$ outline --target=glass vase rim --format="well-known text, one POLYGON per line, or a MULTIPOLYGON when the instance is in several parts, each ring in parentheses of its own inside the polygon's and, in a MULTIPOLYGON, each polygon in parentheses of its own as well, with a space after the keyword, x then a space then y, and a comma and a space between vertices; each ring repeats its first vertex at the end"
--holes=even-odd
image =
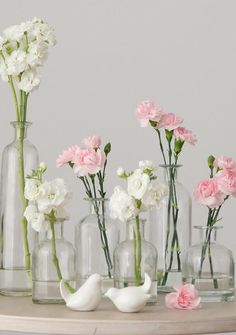
POLYGON ((159 167, 164 168, 178 168, 184 166, 181 164, 159 164, 159 167))
POLYGON ((204 225, 206 226, 200 225, 195 225, 194 227, 195 229, 204 230, 209 230, 207 229, 216 230, 221 229, 224 227, 222 226, 214 226, 216 225, 212 226, 210 226, 204 225))
POLYGON ((32 122, 26 121, 11 121, 10 123, 14 128, 18 128, 16 127, 21 128, 30 127, 32 124, 32 122))
POLYGON ((86 197, 82 199, 85 201, 91 202, 94 201, 105 201, 103 202, 109 201, 109 198, 108 197, 104 198, 100 197, 86 198, 86 197))

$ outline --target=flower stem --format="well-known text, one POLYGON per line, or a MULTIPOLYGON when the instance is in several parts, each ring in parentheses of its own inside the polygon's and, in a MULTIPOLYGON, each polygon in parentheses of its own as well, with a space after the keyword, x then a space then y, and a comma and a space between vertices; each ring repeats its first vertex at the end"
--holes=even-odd
POLYGON ((134 238, 135 238, 133 242, 134 244, 134 254, 135 280, 136 285, 139 286, 142 284, 141 268, 142 252, 142 243, 140 229, 140 221, 138 216, 136 216, 135 221, 135 226, 136 232, 134 229, 134 238))

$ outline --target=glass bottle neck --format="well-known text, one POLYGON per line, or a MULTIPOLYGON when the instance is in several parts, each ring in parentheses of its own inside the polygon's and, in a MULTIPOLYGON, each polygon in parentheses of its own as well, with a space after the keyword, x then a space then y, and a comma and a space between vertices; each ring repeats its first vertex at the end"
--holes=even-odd
POLYGON ((216 242, 217 240, 217 234, 219 229, 221 229, 221 227, 213 227, 201 226, 197 226, 194 228, 198 229, 199 233, 199 238, 201 243, 212 242, 216 242))
POLYGON ((126 239, 131 240, 132 240, 140 238, 143 240, 144 238, 144 220, 138 219, 134 219, 127 222, 126 233, 126 239))
POLYGON ((108 200, 106 199, 98 199, 92 198, 94 199, 85 199, 89 204, 90 214, 102 215, 106 215, 108 203, 108 200))
POLYGON ((31 124, 32 123, 26 122, 11 122, 11 124, 14 128, 15 132, 15 140, 19 140, 21 139, 23 140, 27 138, 27 131, 28 129, 31 124))
POLYGON ((164 179, 168 181, 171 180, 176 180, 178 179, 178 175, 179 167, 180 169, 181 165, 176 165, 172 164, 174 165, 160 165, 161 168, 163 168, 164 179))
MULTIPOLYGON (((54 231, 55 239, 63 239, 63 223, 55 222, 54 225, 54 231)), ((52 232, 50 228, 46 233, 46 239, 50 239, 51 241, 52 237, 52 232)))

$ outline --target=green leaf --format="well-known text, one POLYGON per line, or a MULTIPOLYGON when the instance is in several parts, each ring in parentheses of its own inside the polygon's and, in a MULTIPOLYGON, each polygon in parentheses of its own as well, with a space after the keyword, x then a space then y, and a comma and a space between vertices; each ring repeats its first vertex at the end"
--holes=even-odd
POLYGON ((111 143, 110 142, 106 144, 104 148, 104 152, 106 156, 111 152, 111 143))

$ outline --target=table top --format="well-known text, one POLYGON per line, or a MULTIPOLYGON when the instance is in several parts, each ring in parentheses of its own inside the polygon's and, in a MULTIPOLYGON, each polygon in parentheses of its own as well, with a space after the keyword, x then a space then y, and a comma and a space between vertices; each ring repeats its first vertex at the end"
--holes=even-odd
POLYGON ((31 298, 18 298, 6 297, 0 296, 0 331, 16 331, 24 333, 55 334, 78 335, 135 335, 178 334, 200 334, 230 332, 236 331, 236 302, 213 303, 203 304, 202 308, 194 311, 172 310, 167 309, 163 303, 163 298, 156 306, 146 306, 142 312, 138 313, 122 313, 118 312, 110 301, 104 299, 98 309, 92 312, 77 312, 69 310, 65 305, 37 305, 32 303, 31 298))

